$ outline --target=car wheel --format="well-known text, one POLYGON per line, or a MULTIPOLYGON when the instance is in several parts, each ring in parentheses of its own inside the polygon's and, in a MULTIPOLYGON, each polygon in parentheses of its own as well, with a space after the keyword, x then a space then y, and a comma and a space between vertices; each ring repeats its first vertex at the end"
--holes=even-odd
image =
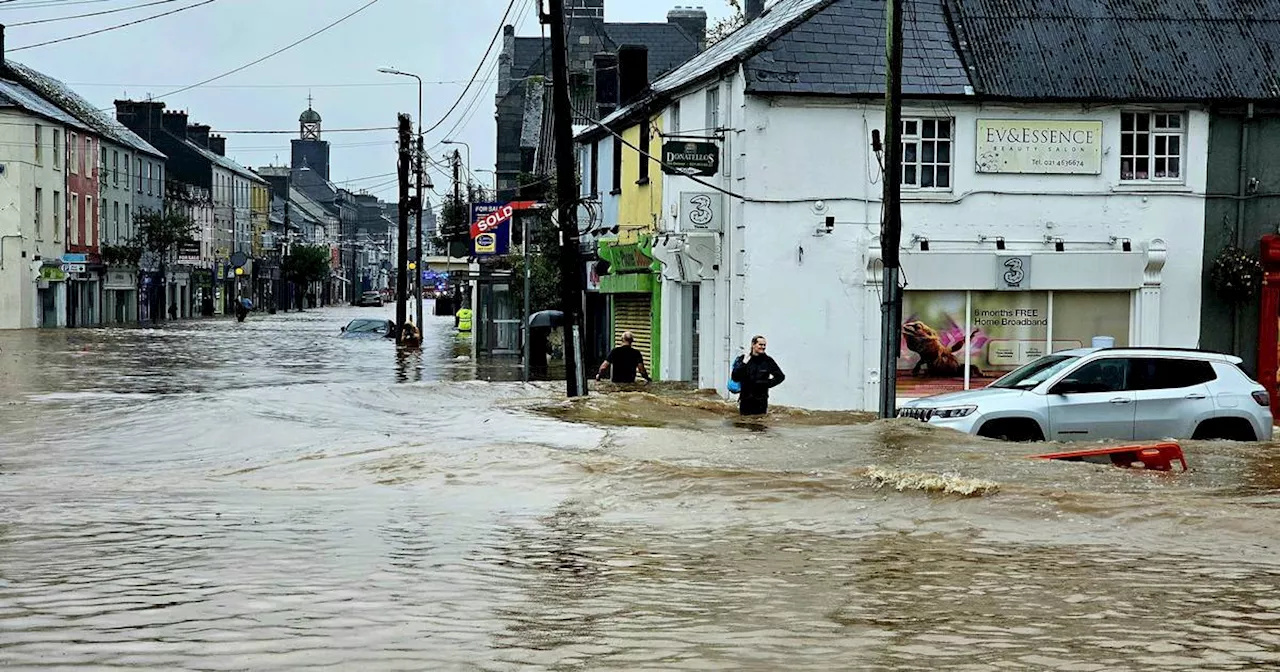
POLYGON ((1192 437, 1195 440, 1223 440, 1245 442, 1253 442, 1257 440, 1257 436, 1252 426, 1248 421, 1238 418, 1221 418, 1202 422, 1197 428, 1192 437))
POLYGON ((1027 419, 1007 419, 987 422, 979 429, 978 436, 994 439, 1015 442, 1032 442, 1044 440, 1043 432, 1035 421, 1027 419))

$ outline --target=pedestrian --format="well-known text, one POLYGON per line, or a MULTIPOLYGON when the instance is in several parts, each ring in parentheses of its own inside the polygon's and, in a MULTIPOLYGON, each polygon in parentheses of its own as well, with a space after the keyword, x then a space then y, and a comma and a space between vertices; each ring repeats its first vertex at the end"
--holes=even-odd
POLYGON ((621 336, 621 345, 612 350, 601 365, 596 377, 597 381, 601 380, 606 371, 610 371, 610 378, 612 382, 622 384, 635 384, 637 371, 648 382, 652 382, 650 376, 645 367, 642 353, 633 347, 634 335, 629 331, 624 331, 621 336))
POLYGON ((739 400, 740 415, 745 416, 765 415, 768 411, 769 390, 785 381, 785 375, 773 358, 766 354, 767 342, 763 336, 756 335, 752 340, 749 349, 742 357, 742 363, 736 366, 731 373, 731 379, 742 385, 739 400))
POLYGON ((237 300, 235 306, 235 315, 238 322, 244 322, 244 321, 248 314, 248 309, 246 305, 243 301, 237 300))
POLYGON ((178 317, 178 308, 176 304, 171 304, 169 310, 169 315, 171 320, 176 320, 178 317))

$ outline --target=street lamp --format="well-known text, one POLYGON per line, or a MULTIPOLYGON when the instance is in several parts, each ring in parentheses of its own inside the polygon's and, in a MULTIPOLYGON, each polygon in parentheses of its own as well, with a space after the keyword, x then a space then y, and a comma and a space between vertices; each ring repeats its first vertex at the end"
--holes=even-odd
MULTIPOLYGON (((393 68, 379 68, 378 72, 387 74, 414 78, 418 83, 418 123, 416 169, 416 188, 418 200, 416 211, 416 230, 415 234, 418 259, 422 258, 422 214, 423 204, 425 200, 423 192, 423 142, 422 89, 423 83, 421 77, 415 74, 398 70, 393 68)), ((421 281, 421 274, 415 274, 417 277, 414 283, 408 286, 414 287, 417 322, 420 329, 423 322, 423 305, 421 281)))

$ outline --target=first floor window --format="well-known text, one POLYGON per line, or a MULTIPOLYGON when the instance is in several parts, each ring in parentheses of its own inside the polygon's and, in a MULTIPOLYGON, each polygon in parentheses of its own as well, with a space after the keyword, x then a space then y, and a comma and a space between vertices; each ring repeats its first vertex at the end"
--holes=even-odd
POLYGON ((1120 176, 1122 181, 1163 181, 1181 182, 1183 177, 1185 138, 1185 119, 1181 112, 1124 112, 1121 116, 1120 176))
POLYGON ((953 120, 945 118, 903 118, 902 123, 902 186, 923 189, 950 189, 952 185, 952 168, 953 120))
POLYGON ((35 221, 35 230, 37 240, 43 240, 43 219, 42 215, 43 209, 43 190, 36 186, 34 195, 35 199, 34 215, 35 221))

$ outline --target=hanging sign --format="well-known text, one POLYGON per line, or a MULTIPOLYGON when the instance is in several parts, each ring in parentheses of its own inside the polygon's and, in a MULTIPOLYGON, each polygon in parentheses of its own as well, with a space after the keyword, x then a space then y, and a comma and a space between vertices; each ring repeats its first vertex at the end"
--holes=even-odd
POLYGON ((713 142, 670 141, 663 144, 662 155, 663 171, 668 174, 679 175, 713 176, 717 174, 719 169, 719 149, 713 142))

